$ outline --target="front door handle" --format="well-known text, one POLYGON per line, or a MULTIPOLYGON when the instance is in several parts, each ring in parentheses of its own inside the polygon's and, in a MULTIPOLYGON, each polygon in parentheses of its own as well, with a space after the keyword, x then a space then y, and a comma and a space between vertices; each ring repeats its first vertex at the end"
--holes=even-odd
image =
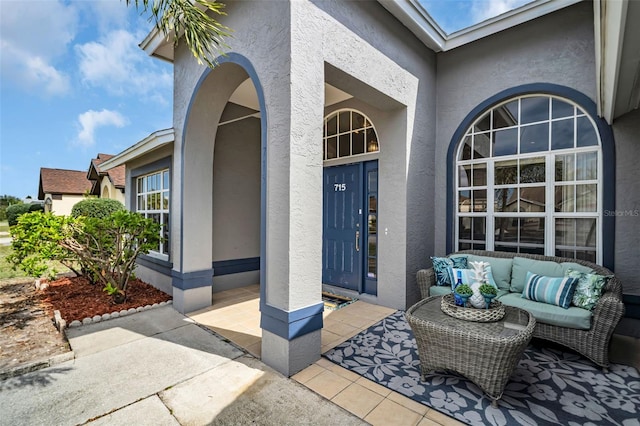
POLYGON ((360 231, 356 231, 355 235, 355 239, 356 251, 360 252, 360 246, 359 241, 360 235, 360 231))

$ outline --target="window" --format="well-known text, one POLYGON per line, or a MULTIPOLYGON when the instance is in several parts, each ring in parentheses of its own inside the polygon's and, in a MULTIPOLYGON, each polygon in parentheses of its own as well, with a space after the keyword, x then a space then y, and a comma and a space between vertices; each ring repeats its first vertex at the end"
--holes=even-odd
POLYGON ((136 207, 136 211, 153 220, 161 225, 161 234, 162 240, 156 252, 161 255, 168 257, 169 249, 169 218, 170 196, 170 185, 169 170, 168 169, 137 177, 136 207))
POLYGON ((377 152, 379 151, 378 139, 374 128, 370 120, 362 114, 354 110, 339 110, 327 116, 324 123, 324 135, 323 139, 324 147, 324 160, 330 160, 377 152))
POLYGON ((457 250, 472 249, 506 251, 561 256, 602 263, 602 154, 600 136, 592 119, 578 105, 560 97, 544 95, 530 95, 508 100, 484 112, 466 131, 456 150, 455 203, 456 207, 455 242, 457 250))

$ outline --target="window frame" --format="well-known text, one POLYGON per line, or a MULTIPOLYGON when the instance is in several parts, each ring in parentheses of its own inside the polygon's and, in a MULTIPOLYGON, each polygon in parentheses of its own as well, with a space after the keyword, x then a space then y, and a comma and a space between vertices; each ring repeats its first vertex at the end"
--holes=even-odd
POLYGON ((146 218, 155 214, 159 215, 161 227, 159 236, 165 240, 160 242, 158 249, 149 251, 148 255, 154 257, 169 261, 170 251, 171 191, 171 176, 170 167, 165 167, 159 169, 145 172, 132 177, 132 185, 134 189, 132 192, 132 204, 134 211, 141 214, 146 218), (159 208, 147 208, 148 204, 148 195, 159 195, 158 204, 159 208), (149 177, 158 175, 159 188, 148 190, 149 177), (167 198, 167 205, 165 209, 163 204, 165 193, 167 198), (140 196, 143 200, 144 208, 140 208, 140 196), (140 184, 142 180, 142 190, 141 192, 140 184))
POLYGON ((371 119, 365 113, 353 108, 342 108, 329 112, 323 119, 323 163, 326 165, 332 165, 347 164, 356 161, 368 161, 378 158, 381 148, 378 133, 371 119), (350 115, 349 130, 341 130, 339 122, 336 125, 336 133, 329 133, 329 122, 336 116, 339 120, 342 114, 348 112, 350 115), (358 134, 361 129, 365 131, 363 152, 359 153, 353 154, 353 133, 358 134), (340 149, 339 143, 340 136, 345 136, 349 135, 350 144, 349 155, 339 155, 340 149), (336 153, 335 157, 329 158, 329 154, 328 140, 335 137, 337 138, 336 153), (377 149, 369 151, 369 142, 367 142, 367 131, 371 131, 374 135, 377 149), (353 122, 354 113, 364 118, 363 125, 354 127, 353 122))
MULTIPOLYGON (((550 96, 575 105, 581 110, 590 121, 599 139, 598 176, 599 191, 597 212, 599 219, 598 262, 612 270, 614 263, 615 215, 606 213, 615 210, 615 154, 612 129, 604 120, 597 116, 597 109, 595 103, 585 95, 571 88, 548 83, 532 83, 504 90, 480 103, 464 118, 457 128, 450 141, 447 153, 446 232, 446 251, 451 252, 457 249, 458 225, 457 185, 458 173, 457 154, 465 135, 471 126, 488 111, 517 98, 529 96, 550 96)), ((555 255, 554 244, 545 239, 546 247, 554 247, 544 253, 555 255)), ((541 153, 531 153, 535 157, 541 153)), ((548 150, 554 153, 559 150, 548 150)), ((544 232, 552 232, 546 228, 544 232)), ((545 182, 546 187, 552 186, 545 182)))

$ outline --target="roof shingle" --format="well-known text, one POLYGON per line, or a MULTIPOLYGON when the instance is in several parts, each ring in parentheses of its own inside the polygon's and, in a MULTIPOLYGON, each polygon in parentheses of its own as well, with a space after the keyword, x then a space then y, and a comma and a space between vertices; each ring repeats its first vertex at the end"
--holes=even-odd
POLYGON ((40 173, 39 192, 38 199, 44 199, 44 194, 48 193, 55 194, 66 194, 81 195, 91 189, 91 182, 87 179, 86 172, 82 171, 59 169, 41 168, 40 173))

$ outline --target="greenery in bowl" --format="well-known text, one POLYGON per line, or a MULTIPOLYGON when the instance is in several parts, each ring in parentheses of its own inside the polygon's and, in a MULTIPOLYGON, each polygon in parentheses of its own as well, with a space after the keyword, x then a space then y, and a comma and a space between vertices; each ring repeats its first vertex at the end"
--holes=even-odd
POLYGON ((486 284, 482 284, 479 288, 480 293, 483 294, 496 296, 497 294, 497 289, 489 284, 485 283, 486 284))
POLYGON ((473 293, 473 291, 469 285, 465 284, 460 284, 462 285, 457 286, 454 291, 459 295, 464 296, 471 296, 473 293))

